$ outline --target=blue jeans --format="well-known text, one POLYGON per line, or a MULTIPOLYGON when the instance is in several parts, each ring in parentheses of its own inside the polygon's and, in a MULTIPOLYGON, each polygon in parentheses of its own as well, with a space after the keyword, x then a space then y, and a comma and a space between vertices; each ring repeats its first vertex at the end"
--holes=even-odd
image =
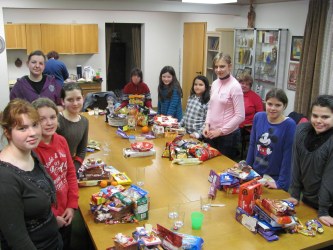
POLYGON ((213 147, 215 148, 224 155, 234 160, 236 160, 236 158, 239 153, 238 146, 240 139, 241 135, 240 133, 240 129, 237 129, 237 130, 233 132, 230 134, 217 137, 212 139, 206 138, 204 138, 204 142, 208 143, 209 144, 213 147))

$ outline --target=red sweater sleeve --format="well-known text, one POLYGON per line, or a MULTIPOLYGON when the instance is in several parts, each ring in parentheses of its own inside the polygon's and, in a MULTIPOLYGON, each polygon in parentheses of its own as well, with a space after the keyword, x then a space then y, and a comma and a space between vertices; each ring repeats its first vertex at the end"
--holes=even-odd
POLYGON ((67 203, 67 208, 71 208, 76 209, 78 208, 78 197, 79 199, 78 193, 79 193, 78 189, 78 185, 76 175, 76 171, 70 152, 68 145, 64 137, 61 136, 64 148, 66 152, 67 162, 67 179, 66 177, 68 184, 67 203))

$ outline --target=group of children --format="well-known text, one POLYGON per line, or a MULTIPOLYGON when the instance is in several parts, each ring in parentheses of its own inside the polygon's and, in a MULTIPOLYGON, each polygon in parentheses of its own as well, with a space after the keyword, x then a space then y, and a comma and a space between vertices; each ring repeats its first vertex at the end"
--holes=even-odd
POLYGON ((74 217, 74 212, 78 207, 78 189, 76 173, 85 156, 88 133, 88 120, 80 114, 83 104, 82 90, 78 84, 66 84, 61 91, 61 99, 64 111, 59 112, 56 104, 48 98, 39 98, 30 103, 22 99, 15 99, 11 100, 1 115, 1 125, 8 143, 0 153, 0 200, 5 201, 0 204, 0 229, 1 249, 70 249, 71 229, 71 224, 74 217))
MULTIPOLYGON (((84 159, 88 136, 88 120, 80 114, 83 104, 83 97, 81 87, 75 84, 66 84, 61 90, 60 97, 62 107, 59 112, 59 101, 51 100, 47 98, 37 98, 31 104, 21 99, 12 99, 1 114, 1 125, 8 144, 0 153, 0 199, 7 202, 0 202, 0 236, 2 249, 17 248, 68 249, 70 244, 71 226, 75 210, 78 206, 78 191, 76 174, 84 159)), ((333 225, 333 183, 330 179, 333 175, 333 95, 320 95, 312 105, 310 122, 302 124, 297 127, 294 121, 283 114, 289 100, 282 89, 272 89, 267 94, 265 100, 266 111, 255 113, 252 127, 250 143, 246 161, 251 166, 261 175, 268 175, 274 179, 265 183, 265 187, 287 190, 291 193, 290 201, 297 205, 301 199, 305 203, 317 209, 320 220, 327 226, 333 225)), ((171 66, 165 66, 160 72, 158 90, 158 114, 170 115, 178 119, 192 138, 204 140, 232 159, 237 149, 240 135, 239 126, 245 118, 243 94, 240 84, 231 74, 232 65, 230 56, 220 52, 214 59, 213 68, 218 78, 212 84, 211 89, 206 77, 199 75, 194 78, 189 99, 183 117, 181 101, 182 90, 174 70, 171 66)), ((151 98, 148 86, 144 83, 141 70, 135 68, 131 74, 131 81, 125 89, 140 89, 139 93, 125 92, 123 101, 125 105, 129 94, 144 94, 147 105, 151 107, 151 98)), ((26 84, 34 80, 44 82, 49 78, 41 75, 43 56, 38 53, 29 57, 28 63, 31 73, 29 78, 25 77, 26 84)), ((56 89, 48 88, 49 92, 56 89)))

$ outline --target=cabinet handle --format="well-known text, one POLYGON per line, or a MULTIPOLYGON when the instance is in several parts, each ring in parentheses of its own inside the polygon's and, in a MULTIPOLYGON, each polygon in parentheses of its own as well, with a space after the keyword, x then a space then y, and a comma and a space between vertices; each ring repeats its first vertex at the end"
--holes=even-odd
POLYGON ((196 72, 196 74, 200 74, 201 76, 202 72, 200 71, 198 72, 196 72))

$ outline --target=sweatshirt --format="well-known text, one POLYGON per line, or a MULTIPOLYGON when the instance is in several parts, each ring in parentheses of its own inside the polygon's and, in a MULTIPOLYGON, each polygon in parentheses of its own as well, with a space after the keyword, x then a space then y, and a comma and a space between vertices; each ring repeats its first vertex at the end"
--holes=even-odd
POLYGON ((71 155, 69 150, 68 145, 64 137, 55 133, 52 138, 51 142, 47 144, 41 141, 38 146, 35 150, 39 157, 41 161, 44 165, 46 170, 53 180, 56 190, 57 203, 57 207, 53 206, 52 210, 55 216, 61 216, 66 208, 78 209, 78 186, 77 182, 75 169, 71 155))

